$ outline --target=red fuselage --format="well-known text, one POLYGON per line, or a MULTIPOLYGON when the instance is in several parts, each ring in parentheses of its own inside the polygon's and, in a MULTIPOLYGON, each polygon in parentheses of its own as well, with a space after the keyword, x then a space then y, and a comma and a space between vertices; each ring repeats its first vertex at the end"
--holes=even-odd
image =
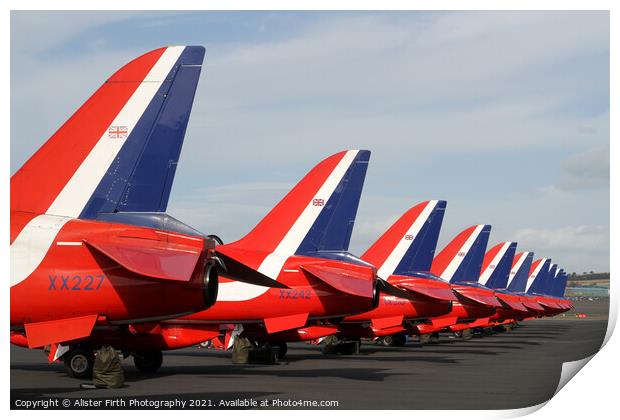
MULTIPOLYGON (((13 329, 28 323, 62 319, 95 314, 109 323, 125 323, 143 319, 160 320, 201 310, 209 306, 213 302, 205 302, 203 283, 206 256, 204 239, 169 233, 152 229, 104 222, 75 219, 67 220, 50 243, 48 249, 42 251, 43 258, 30 274, 11 288, 11 308, 10 321, 13 329), (90 238, 108 238, 114 236, 131 238, 145 245, 160 246, 173 242, 179 247, 202 252, 189 281, 176 281, 156 279, 130 271, 113 260, 93 250, 87 243, 90 238)), ((33 216, 14 211, 11 215, 11 228, 17 230, 23 226, 22 220, 33 216)), ((17 238, 19 232, 11 231, 11 239, 17 238)), ((35 232, 32 247, 38 246, 35 232)))
POLYGON ((303 270, 299 267, 314 264, 325 264, 333 268, 345 270, 350 274, 354 274, 355 280, 361 284, 366 284, 374 290, 376 277, 374 267, 324 259, 301 256, 292 256, 287 259, 276 280, 289 288, 270 288, 250 285, 221 278, 220 285, 220 296, 216 305, 206 311, 196 313, 180 319, 184 321, 215 323, 253 323, 262 322, 267 319, 307 314, 309 319, 337 318, 369 310, 377 305, 376 291, 372 295, 360 296, 340 291, 303 270))

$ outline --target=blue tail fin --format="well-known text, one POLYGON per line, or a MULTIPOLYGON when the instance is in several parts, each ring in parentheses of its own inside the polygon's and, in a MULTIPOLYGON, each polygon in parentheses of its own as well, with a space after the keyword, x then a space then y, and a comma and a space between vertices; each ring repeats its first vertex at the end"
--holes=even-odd
POLYGON ((452 283, 477 282, 481 273, 481 269, 489 238, 491 229, 491 225, 484 225, 484 226, 480 233, 464 256, 461 263, 453 275, 450 281, 452 283))
POLYGON ((563 271, 561 271, 558 276, 558 277, 555 282, 556 284, 553 292, 552 295, 558 297, 564 297, 567 284, 568 274, 563 271))
POLYGON ((483 268, 483 271, 480 277, 480 282, 487 287, 494 289, 504 289, 507 287, 509 275, 511 270, 516 250, 517 244, 516 242, 510 242, 500 248, 495 256, 488 255, 490 260, 487 267, 483 268))
POLYGON ((565 291, 567 280, 567 275, 563 269, 559 269, 554 278, 550 282, 549 286, 547 290, 547 294, 552 296, 559 297, 563 297, 565 291))
POLYGON ((424 225, 420 230, 394 271, 394 274, 401 275, 412 275, 417 272, 429 272, 431 266, 436 248, 446 206, 447 202, 443 200, 439 200, 424 225))
POLYGON ((297 249, 294 255, 315 255, 319 253, 326 258, 330 258, 329 254, 348 250, 354 224, 371 152, 367 150, 360 150, 355 157, 329 199, 324 204, 323 209, 310 228, 297 249))
POLYGON ((116 128, 117 137, 126 136, 122 147, 97 186, 79 217, 88 219, 97 218, 99 214, 125 212, 164 212, 166 209, 197 86, 205 51, 203 47, 195 46, 175 47, 178 54, 170 63, 167 75, 162 74, 159 87, 150 101, 145 103, 143 111, 134 126, 116 128))
POLYGON ((557 264, 550 264, 549 272, 548 273, 543 286, 543 293, 546 294, 551 294, 552 290, 554 289, 555 281, 559 272, 557 264))
POLYGON ((530 294, 534 293, 539 294, 545 294, 545 286, 549 272, 549 268, 551 260, 547 258, 535 262, 536 265, 532 271, 528 280, 529 286, 527 289, 527 293, 530 294))
POLYGON ((508 281, 509 283, 507 289, 512 292, 525 292, 528 278, 534 255, 533 252, 524 252, 517 255, 514 260, 509 276, 508 281))

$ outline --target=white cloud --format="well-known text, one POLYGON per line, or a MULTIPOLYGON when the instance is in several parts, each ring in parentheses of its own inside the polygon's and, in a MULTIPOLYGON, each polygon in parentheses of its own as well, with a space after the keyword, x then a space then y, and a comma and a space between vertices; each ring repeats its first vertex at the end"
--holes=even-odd
POLYGON ((529 244, 532 249, 536 249, 539 252, 547 252, 561 250, 566 250, 578 252, 598 252, 608 246, 609 240, 609 226, 593 225, 582 225, 580 226, 569 226, 558 228, 532 228, 520 229, 515 232, 514 236, 517 241, 529 244))
POLYGON ((569 190, 602 187, 608 187, 610 179, 610 160, 609 149, 599 148, 594 148, 578 154, 573 155, 563 161, 561 165, 564 174, 558 183, 558 187, 569 190))

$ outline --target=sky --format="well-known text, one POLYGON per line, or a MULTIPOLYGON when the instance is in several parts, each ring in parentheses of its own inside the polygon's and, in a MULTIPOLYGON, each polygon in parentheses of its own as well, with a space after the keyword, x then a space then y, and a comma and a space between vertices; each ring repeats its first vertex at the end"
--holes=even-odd
POLYGON ((13 11, 11 15, 11 174, 119 67, 142 53, 164 45, 204 45, 207 51, 167 213, 206 233, 216 233, 229 243, 245 235, 319 160, 343 149, 370 149, 372 154, 350 248, 359 255, 408 208, 426 199, 446 199, 448 203, 439 242, 439 250, 464 228, 480 223, 493 225, 489 245, 508 240, 517 241, 519 250, 534 251, 537 257, 549 257, 569 272, 609 271, 609 143, 609 13, 588 11, 482 12, 39 12, 13 11))

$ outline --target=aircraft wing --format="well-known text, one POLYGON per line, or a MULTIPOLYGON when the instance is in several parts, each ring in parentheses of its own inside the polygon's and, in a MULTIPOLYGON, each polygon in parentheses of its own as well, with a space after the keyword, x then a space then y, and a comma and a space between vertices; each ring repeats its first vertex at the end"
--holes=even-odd
POLYGON ((498 299, 494 296, 483 293, 479 293, 475 290, 471 290, 468 288, 460 288, 454 291, 459 295, 464 297, 479 304, 486 305, 494 307, 502 307, 502 305, 498 299))
POLYGON ((414 281, 403 280, 392 284, 396 287, 415 294, 421 295, 421 296, 437 300, 443 300, 447 301, 458 300, 450 287, 436 287, 426 284, 420 284, 414 281))
POLYGON ((538 311, 542 311, 545 309, 540 304, 532 300, 527 299, 529 300, 523 300, 523 305, 527 308, 538 311))
POLYGON ((178 281, 189 281, 203 251, 203 246, 202 242, 192 245, 152 239, 123 236, 111 236, 84 239, 83 242, 95 251, 100 253, 113 260, 128 270, 137 274, 158 279, 178 281))
POLYGON ((322 281, 335 289, 345 293, 361 297, 372 298, 374 295, 374 285, 372 281, 358 272, 338 267, 333 267, 322 264, 310 264, 312 263, 299 266, 303 271, 322 281))
POLYGON ((510 309, 523 312, 527 312, 528 310, 520 301, 504 298, 500 295, 496 297, 499 301, 507 305, 510 309))

